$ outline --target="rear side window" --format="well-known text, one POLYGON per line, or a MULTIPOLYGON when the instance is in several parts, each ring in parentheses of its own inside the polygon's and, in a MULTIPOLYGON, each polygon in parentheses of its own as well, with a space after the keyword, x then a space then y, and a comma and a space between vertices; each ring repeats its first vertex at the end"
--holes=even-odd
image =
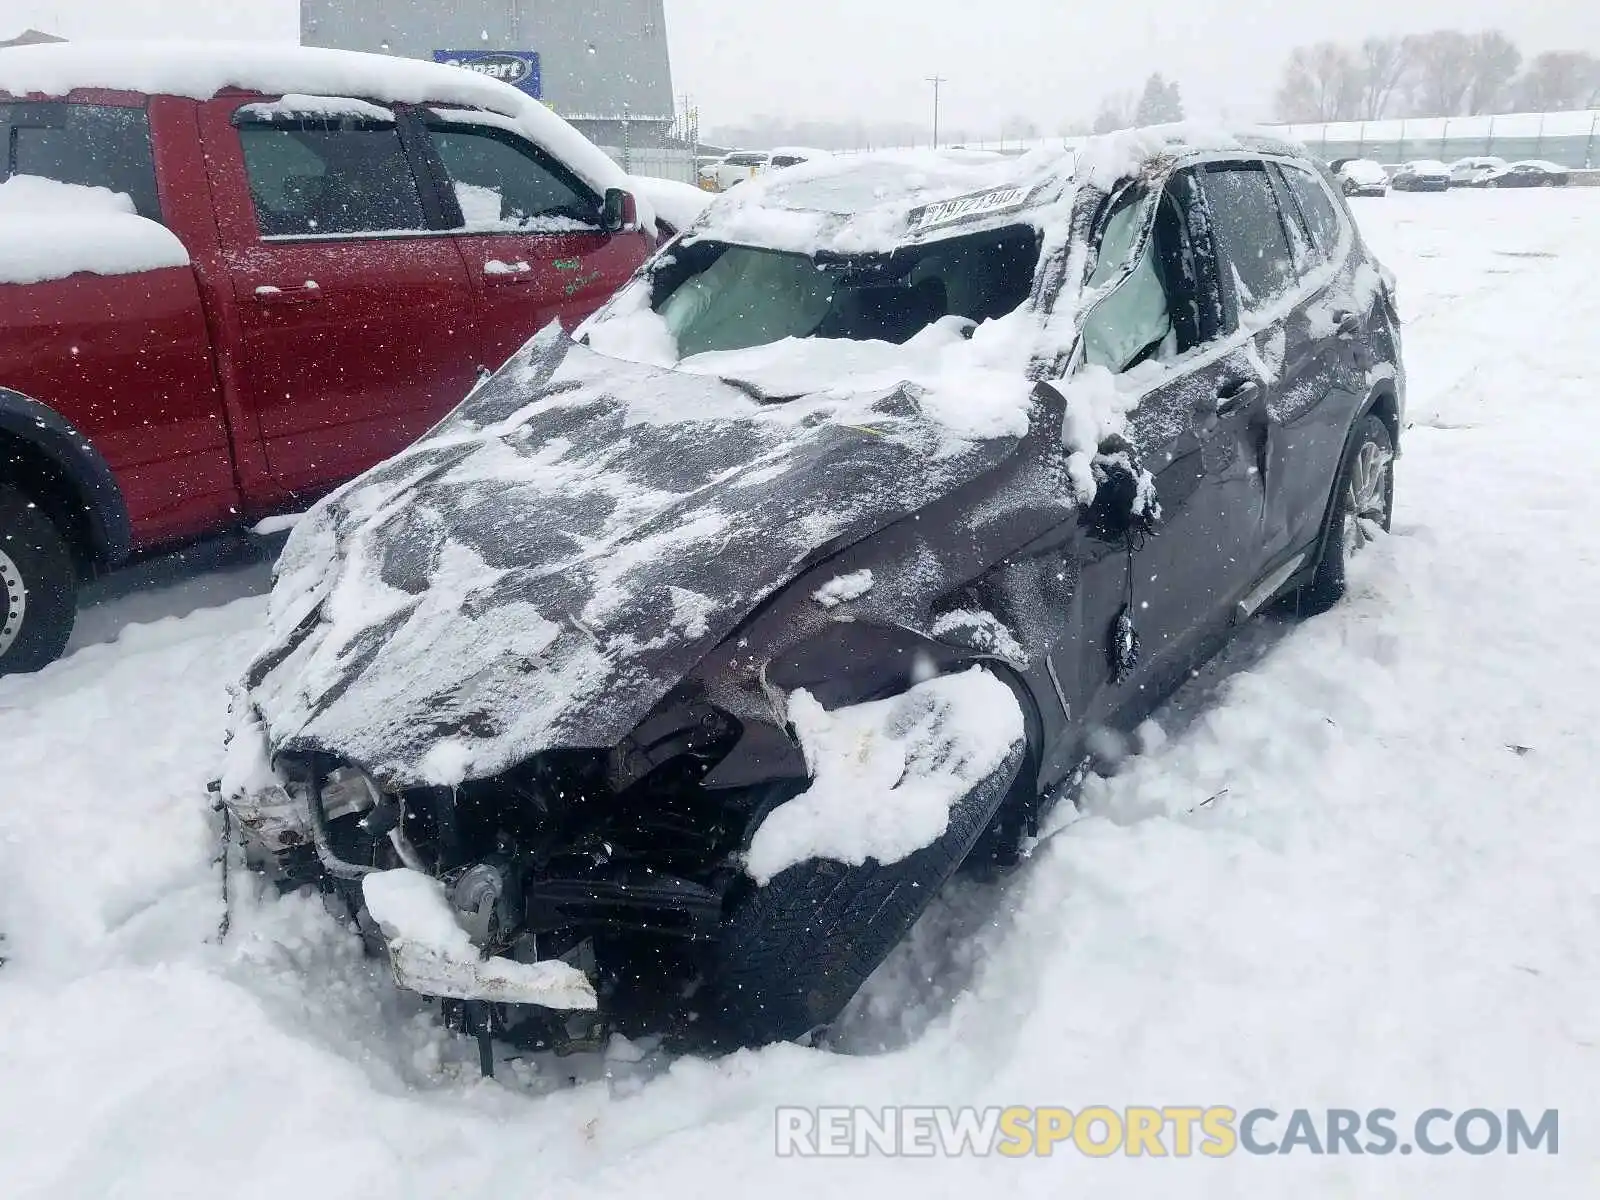
POLYGON ((428 122, 430 139, 447 172, 468 232, 548 233, 599 228, 599 199, 539 149, 513 133, 493 127, 444 120, 428 122))
POLYGON ((105 188, 129 197, 137 214, 159 222, 161 218, 147 113, 143 108, 49 102, 0 104, 0 182, 13 175, 39 176, 68 184, 105 188))
POLYGON ((1264 307, 1295 280, 1295 268, 1288 238, 1271 182, 1262 164, 1224 164, 1206 169, 1204 185, 1212 220, 1223 249, 1233 267, 1239 293, 1239 308, 1246 313, 1264 307))
POLYGON ((756 153, 742 153, 729 155, 723 160, 726 165, 733 166, 761 166, 767 161, 767 155, 756 153))
POLYGON ((1284 165, 1282 174, 1303 218, 1309 235, 1314 258, 1319 262, 1325 262, 1334 256, 1344 229, 1338 212, 1321 179, 1309 170, 1291 165, 1284 165))
POLYGON ((240 121, 238 130, 258 226, 263 238, 298 238, 424 231, 428 228, 419 189, 395 124, 340 117, 316 117, 286 121, 240 121))

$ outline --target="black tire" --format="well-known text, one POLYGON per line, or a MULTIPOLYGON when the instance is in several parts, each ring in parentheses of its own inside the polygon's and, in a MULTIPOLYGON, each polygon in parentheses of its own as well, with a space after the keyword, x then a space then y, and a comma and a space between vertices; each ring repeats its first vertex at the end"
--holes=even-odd
POLYGON ((68 543, 50 517, 24 494, 12 488, 0 487, 0 676, 39 670, 59 657, 69 641, 76 617, 76 573, 68 543))
POLYGON ((1330 504, 1330 517, 1322 551, 1313 576, 1293 597, 1298 614, 1308 616, 1327 612, 1344 596, 1347 584, 1347 567, 1351 557, 1372 540, 1372 527, 1390 530, 1393 506, 1393 438, 1381 417, 1369 412, 1358 423, 1340 470, 1330 504))
POLYGON ((943 884, 955 873, 994 817, 1026 756, 1020 742, 997 770, 953 806, 947 830, 939 840, 896 863, 853 866, 830 860, 811 860, 785 870, 762 887, 751 886, 730 908, 706 974, 706 983, 698 1004, 701 1030, 718 1046, 752 1046, 797 1039, 831 1023, 917 920, 943 884))

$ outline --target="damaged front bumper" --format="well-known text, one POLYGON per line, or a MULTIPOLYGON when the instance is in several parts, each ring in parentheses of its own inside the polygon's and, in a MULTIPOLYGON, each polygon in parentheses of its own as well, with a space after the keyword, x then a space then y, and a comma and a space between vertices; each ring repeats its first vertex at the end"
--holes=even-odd
POLYGON ((366 873, 361 882, 366 908, 382 933, 396 983, 401 987, 432 998, 542 1007, 564 1011, 593 1011, 599 1007, 595 987, 580 968, 561 960, 526 962, 484 953, 458 919, 459 909, 441 882, 410 867, 366 873))

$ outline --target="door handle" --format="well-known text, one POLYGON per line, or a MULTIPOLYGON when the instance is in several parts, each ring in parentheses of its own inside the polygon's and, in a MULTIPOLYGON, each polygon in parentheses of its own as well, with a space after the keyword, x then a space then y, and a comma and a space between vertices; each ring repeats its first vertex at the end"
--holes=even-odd
POLYGON ((1358 313, 1346 311, 1340 311, 1333 314, 1335 325, 1334 331, 1336 336, 1342 339, 1352 339, 1362 331, 1362 322, 1358 313))
POLYGON ((262 285, 254 288, 254 297, 257 302, 266 305, 285 305, 318 302, 323 299, 322 292, 318 283, 314 280, 307 280, 301 286, 283 287, 272 285, 262 285))
POLYGON ((1262 393, 1262 385, 1255 380, 1243 379, 1223 383, 1217 388, 1214 406, 1211 411, 1216 417, 1223 417, 1250 405, 1258 399, 1262 393))
POLYGON ((507 285, 531 282, 533 275, 532 266, 522 259, 509 263, 499 260, 490 260, 483 265, 483 280, 488 285, 507 285))

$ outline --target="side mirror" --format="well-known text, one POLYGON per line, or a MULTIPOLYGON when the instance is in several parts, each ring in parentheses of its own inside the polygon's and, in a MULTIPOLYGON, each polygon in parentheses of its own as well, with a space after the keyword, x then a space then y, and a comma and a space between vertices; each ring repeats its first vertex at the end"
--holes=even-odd
POLYGON ((1081 518, 1089 528, 1091 535, 1102 541, 1113 542, 1152 536, 1158 528, 1161 512, 1149 472, 1142 467, 1135 447, 1124 438, 1113 436, 1101 445, 1092 465, 1096 486, 1095 500, 1081 518))
POLYGON ((611 188, 605 193, 601 214, 601 224, 605 232, 612 233, 638 226, 637 202, 632 194, 620 188, 611 188))

